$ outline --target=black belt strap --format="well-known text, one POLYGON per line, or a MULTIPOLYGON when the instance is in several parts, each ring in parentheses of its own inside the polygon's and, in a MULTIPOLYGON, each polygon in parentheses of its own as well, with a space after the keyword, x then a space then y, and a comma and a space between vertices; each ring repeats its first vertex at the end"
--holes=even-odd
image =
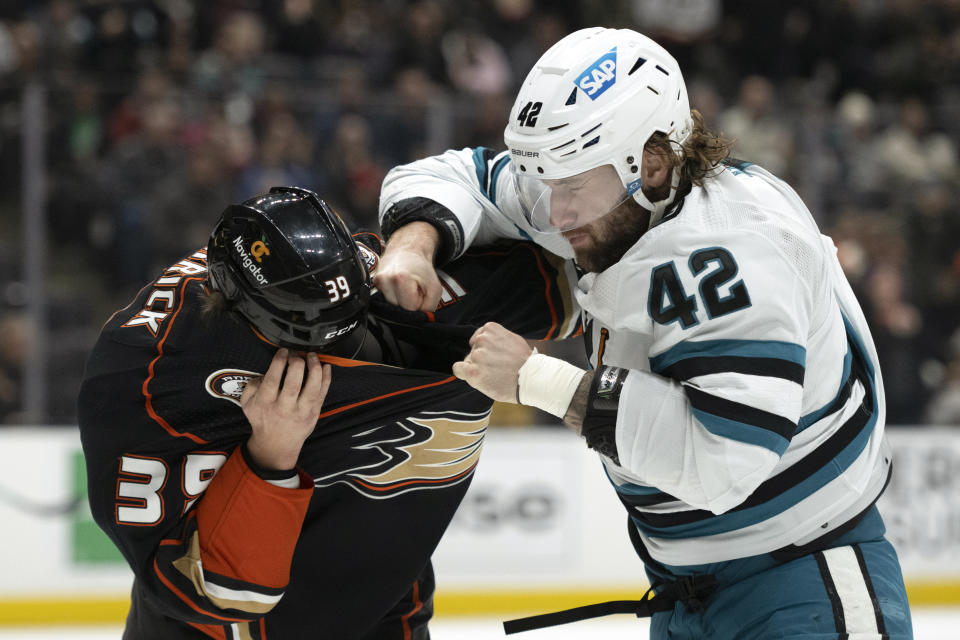
POLYGON ((675 582, 667 583, 659 594, 652 596, 653 588, 649 589, 640 600, 623 600, 598 603, 545 614, 506 621, 502 624, 506 635, 614 614, 632 614, 638 617, 649 617, 658 612, 672 610, 678 601, 685 602, 692 610, 703 610, 703 601, 716 587, 716 578, 710 575, 684 577, 675 582))

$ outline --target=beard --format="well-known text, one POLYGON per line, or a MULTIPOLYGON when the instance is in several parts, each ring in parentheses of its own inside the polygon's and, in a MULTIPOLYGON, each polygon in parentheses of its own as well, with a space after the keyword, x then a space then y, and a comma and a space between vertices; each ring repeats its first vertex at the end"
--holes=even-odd
POLYGON ((648 211, 635 202, 634 198, 630 198, 610 213, 575 231, 588 234, 590 241, 587 247, 574 247, 575 260, 579 267, 589 272, 600 273, 619 261, 623 256, 639 239, 648 228, 650 216, 648 211))

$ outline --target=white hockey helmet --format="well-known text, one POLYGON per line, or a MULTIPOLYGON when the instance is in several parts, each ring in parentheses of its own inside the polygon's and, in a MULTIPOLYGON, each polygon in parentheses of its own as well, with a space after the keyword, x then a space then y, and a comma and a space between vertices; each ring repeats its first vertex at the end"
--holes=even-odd
POLYGON ((597 27, 576 31, 557 42, 544 54, 528 74, 512 108, 504 138, 511 155, 511 166, 527 217, 536 230, 557 232, 575 228, 601 218, 631 196, 657 218, 674 199, 680 172, 672 170, 670 196, 653 204, 642 192, 640 169, 644 146, 653 133, 660 132, 678 146, 688 137, 693 127, 686 88, 677 62, 665 49, 646 36, 628 29, 610 29, 597 27))

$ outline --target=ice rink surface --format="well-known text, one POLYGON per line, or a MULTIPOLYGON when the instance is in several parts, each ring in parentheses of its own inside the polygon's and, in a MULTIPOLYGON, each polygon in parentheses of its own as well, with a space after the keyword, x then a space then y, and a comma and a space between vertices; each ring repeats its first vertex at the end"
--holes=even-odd
MULTIPOLYGON (((581 640, 585 638, 602 638, 606 640, 646 640, 648 625, 646 621, 634 619, 628 616, 611 616, 603 619, 592 620, 514 635, 517 640, 581 640)), ((505 638, 500 620, 492 618, 437 618, 431 625, 431 640, 489 640, 505 638)), ((118 627, 57 627, 53 628, 0 628, 0 640, 119 640, 122 630, 118 627)), ((914 634, 915 640, 960 640, 960 608, 918 608, 913 611, 914 634)))

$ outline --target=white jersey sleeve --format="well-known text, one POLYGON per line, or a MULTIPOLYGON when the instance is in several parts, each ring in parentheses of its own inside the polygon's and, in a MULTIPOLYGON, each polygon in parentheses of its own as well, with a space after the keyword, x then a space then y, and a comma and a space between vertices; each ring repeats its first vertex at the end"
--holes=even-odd
POLYGON ((452 213, 460 227, 461 241, 451 257, 457 257, 468 247, 474 244, 487 244, 502 238, 533 240, 561 257, 570 258, 574 255, 569 244, 560 234, 546 234, 537 231, 527 222, 512 177, 509 154, 505 152, 496 153, 486 147, 453 150, 393 168, 386 176, 381 190, 380 219, 382 225, 398 203, 413 198, 425 198, 440 204, 452 213))

